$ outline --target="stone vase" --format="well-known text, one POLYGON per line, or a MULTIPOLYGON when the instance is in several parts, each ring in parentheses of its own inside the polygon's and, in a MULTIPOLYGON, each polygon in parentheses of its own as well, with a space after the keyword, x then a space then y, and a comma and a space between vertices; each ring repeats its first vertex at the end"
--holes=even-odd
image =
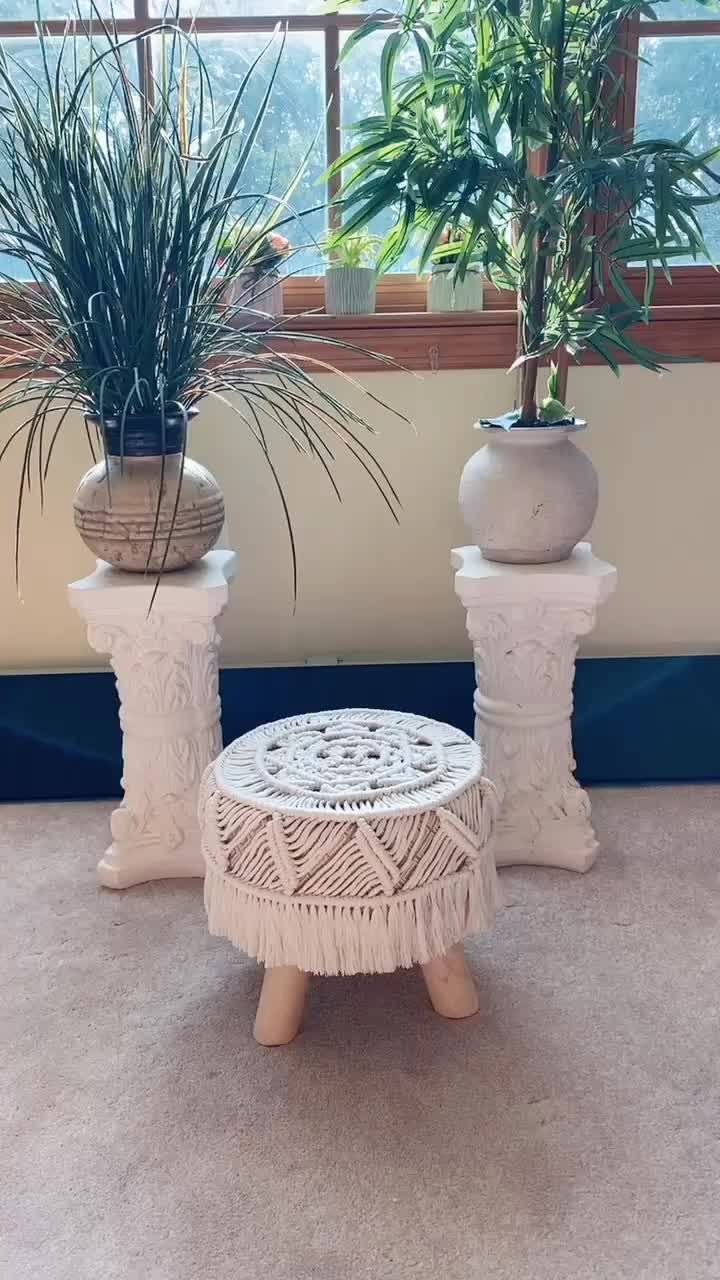
POLYGON ((429 279, 427 291, 427 312, 482 311, 484 303, 484 276, 478 268, 469 268, 463 280, 453 274, 454 268, 450 265, 433 266, 429 279))
MULTIPOLYGON (((185 424, 182 419, 165 419, 164 450, 158 417, 127 417, 121 440, 119 420, 107 419, 102 429, 107 456, 88 471, 79 484, 74 501, 74 522, 83 542, 97 557, 128 572, 167 572, 187 567, 203 557, 218 541, 224 522, 224 503, 221 489, 209 470, 183 455, 185 424)), ((89 424, 101 430, 97 420, 88 416, 89 424)))
POLYGON ((325 309, 329 315, 357 314, 372 314, 375 310, 376 288, 377 274, 374 268, 335 266, 326 268, 325 279, 325 309))
POLYGON ((587 425, 577 420, 574 424, 504 429, 497 427, 484 428, 489 442, 469 459, 462 473, 459 498, 462 514, 473 539, 486 559, 506 563, 532 564, 564 561, 588 532, 596 514, 598 499, 598 477, 590 458, 574 445, 570 435, 587 425))

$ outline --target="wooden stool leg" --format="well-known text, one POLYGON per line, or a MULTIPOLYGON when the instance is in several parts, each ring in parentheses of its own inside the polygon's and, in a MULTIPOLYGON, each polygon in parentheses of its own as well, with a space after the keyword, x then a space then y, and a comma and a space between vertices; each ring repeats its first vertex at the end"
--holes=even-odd
POLYGON ((459 1019, 474 1015, 479 1010, 479 999, 473 980, 466 966, 463 943, 458 943, 449 949, 445 954, 434 959, 421 967, 431 1003, 436 1012, 444 1017, 459 1019))
POLYGON ((283 1045, 292 1041, 299 1031, 303 1016, 309 979, 306 973, 292 966, 266 968, 254 1025, 254 1036, 256 1041, 265 1046, 283 1045))

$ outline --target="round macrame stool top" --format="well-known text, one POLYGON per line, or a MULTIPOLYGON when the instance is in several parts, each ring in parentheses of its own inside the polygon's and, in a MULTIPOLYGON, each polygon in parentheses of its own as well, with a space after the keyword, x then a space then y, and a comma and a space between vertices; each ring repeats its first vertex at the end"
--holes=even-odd
POLYGON ((298 716, 258 727, 231 744, 207 770, 201 787, 200 818, 206 864, 205 899, 211 933, 224 936, 268 966, 292 965, 314 973, 385 972, 433 959, 469 933, 488 927, 494 915, 496 877, 490 837, 496 810, 495 788, 483 777, 480 749, 468 736, 447 724, 393 711, 346 710, 298 716))

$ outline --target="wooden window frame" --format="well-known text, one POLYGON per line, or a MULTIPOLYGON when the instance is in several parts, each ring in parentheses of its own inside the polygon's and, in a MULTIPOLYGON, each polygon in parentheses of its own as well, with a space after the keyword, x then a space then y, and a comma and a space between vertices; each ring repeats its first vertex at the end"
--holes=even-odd
MULTIPOLYGON (((720 37, 720 19, 700 19, 659 21, 650 21, 643 19, 627 24, 623 45, 626 52, 625 65, 625 91, 623 97, 622 123, 630 136, 633 132, 636 118, 640 44, 643 39, 677 37, 690 39, 711 36, 720 37)), ((720 272, 710 265, 675 266, 672 272, 673 282, 670 286, 665 279, 657 282, 654 297, 658 305, 694 306, 720 304, 720 272)), ((642 278, 642 270, 628 270, 629 279, 642 278)))
MULTIPOLYGON (((332 362, 343 369, 376 370, 384 368, 441 369, 506 367, 515 357, 517 315, 512 293, 487 287, 483 313, 426 314, 426 281, 406 273, 385 275, 378 283, 376 314, 367 316, 337 317, 324 314, 322 278, 301 275, 288 279, 284 285, 288 328, 294 327, 293 316, 298 316, 297 328, 306 332, 340 338, 363 350, 332 349, 332 362), (396 363, 383 365, 383 357, 396 363)), ((669 355, 689 355, 720 362, 720 273, 710 266, 675 267, 672 286, 658 280, 651 314, 652 346, 669 355)), ((283 14, 281 0, 276 15, 180 18, 180 24, 201 36, 272 32, 280 22, 289 31, 322 33, 324 45, 324 96, 326 104, 326 144, 328 164, 341 155, 341 74, 338 64, 341 34, 359 27, 368 14, 283 14)), ((623 39, 626 87, 620 120, 631 134, 635 119, 639 41, 647 37, 720 37, 720 19, 682 20, 629 23, 623 39)), ((161 19, 150 12, 149 0, 133 0, 133 16, 117 18, 113 25, 120 34, 139 34, 161 19)), ((37 30, 35 21, 0 21, 0 39, 33 38, 37 30)), ((146 83, 152 52, 148 44, 138 53, 140 82, 146 83)), ((47 19, 42 27, 49 36, 62 36, 68 27, 64 19, 47 19)), ((630 269, 627 277, 640 283, 642 272, 630 269)), ((88 23, 74 19, 73 27, 87 30, 88 23)), ((647 340, 647 329, 642 325, 637 337, 647 340)), ((304 344, 291 344, 299 351, 304 344)))
MULTIPOLYGON (((476 315, 417 315, 425 309, 425 283, 399 275, 385 277, 378 286, 378 315, 341 320, 329 316, 303 317, 304 327, 310 322, 316 333, 330 332, 358 345, 371 347, 413 369, 487 368, 508 366, 515 357, 517 317, 512 294, 487 287, 484 312, 476 315)), ((656 282, 651 313, 651 345, 664 354, 720 362, 720 272, 710 265, 675 267, 670 285, 663 277, 656 282)), ((643 38, 720 36, 720 19, 663 21, 637 20, 626 25, 620 49, 626 86, 620 120, 631 137, 635 125, 639 44, 643 38)), ((319 282, 297 282, 292 310, 312 311, 323 307, 319 282)), ((341 353, 343 366, 357 370, 381 367, 356 353, 341 353)), ((626 273, 631 284, 642 290, 643 270, 629 268, 626 273)), ((641 325, 633 334, 641 342, 648 342, 647 328, 641 325)), ((600 363, 600 359, 587 352, 582 363, 600 363)), ((627 359, 620 352, 621 364, 627 359)))

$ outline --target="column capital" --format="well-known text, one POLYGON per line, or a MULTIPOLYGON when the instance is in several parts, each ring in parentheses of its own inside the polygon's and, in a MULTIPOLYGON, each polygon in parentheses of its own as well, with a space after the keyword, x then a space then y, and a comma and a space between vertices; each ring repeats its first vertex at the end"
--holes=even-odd
POLYGON ((109 619, 161 618, 165 621, 176 618, 212 618, 221 613, 228 600, 230 583, 234 576, 237 556, 230 550, 215 550, 208 553, 195 565, 162 576, 156 592, 156 575, 131 573, 117 569, 101 560, 96 561, 96 567, 93 573, 69 585, 68 592, 71 603, 88 622, 109 619), (149 612, 154 591, 155 599, 149 612))
POLYGON ((617 582, 616 567, 594 556, 590 542, 580 542, 566 561, 547 564, 506 564, 486 560, 476 545, 457 548, 451 552, 451 561, 455 571, 455 590, 467 609, 477 603, 482 605, 557 604, 566 608, 596 607, 605 601, 614 590, 617 582))

